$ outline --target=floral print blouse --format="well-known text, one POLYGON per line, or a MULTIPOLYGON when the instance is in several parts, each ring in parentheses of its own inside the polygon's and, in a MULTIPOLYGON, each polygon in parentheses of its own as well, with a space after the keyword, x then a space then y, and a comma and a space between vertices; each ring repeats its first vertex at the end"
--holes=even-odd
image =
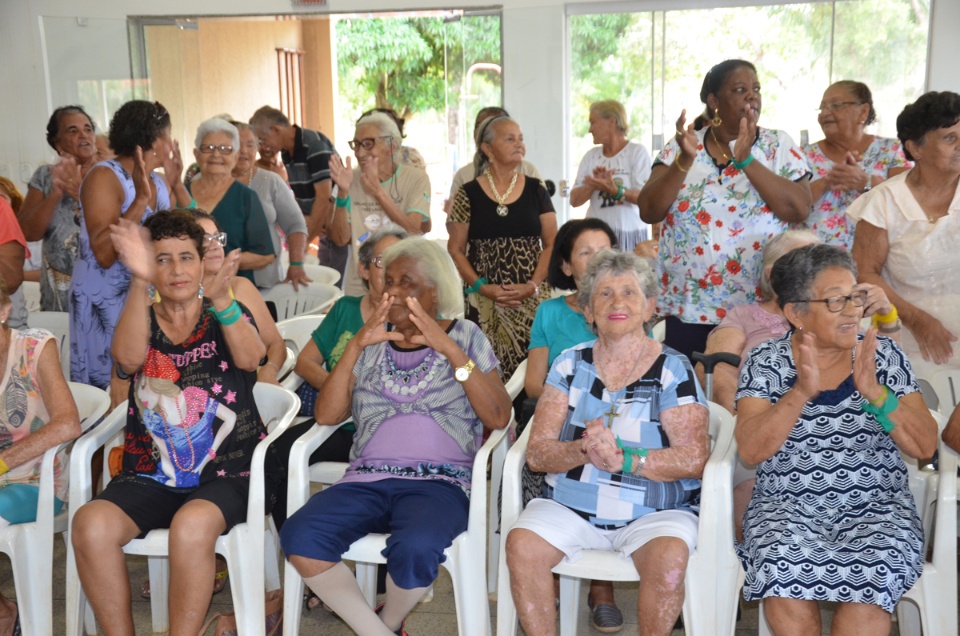
MULTIPOLYGON (((863 193, 854 190, 828 190, 815 202, 806 223, 802 226, 815 232, 823 243, 852 250, 855 223, 846 216, 846 208, 863 193)), ((889 178, 889 169, 910 168, 913 164, 906 159, 900 142, 895 139, 876 137, 864 153, 860 163, 861 168, 872 177, 889 178)), ((818 142, 803 147, 804 153, 816 179, 823 179, 836 164, 824 154, 818 142)))
MULTIPOLYGON (((660 283, 657 311, 662 316, 675 316, 687 323, 718 324, 732 307, 756 301, 759 295, 758 286, 762 265, 762 247, 768 239, 788 229, 788 224, 776 217, 745 174, 731 164, 720 167, 704 148, 704 137, 709 127, 696 132, 699 141, 695 159, 662 225, 659 247, 658 275, 660 283)), ((799 181, 809 176, 810 170, 801 150, 786 132, 758 127, 756 140, 752 148, 754 159, 778 175, 791 181, 799 181)), ((654 164, 671 165, 679 152, 679 145, 674 137, 660 153, 654 164)))

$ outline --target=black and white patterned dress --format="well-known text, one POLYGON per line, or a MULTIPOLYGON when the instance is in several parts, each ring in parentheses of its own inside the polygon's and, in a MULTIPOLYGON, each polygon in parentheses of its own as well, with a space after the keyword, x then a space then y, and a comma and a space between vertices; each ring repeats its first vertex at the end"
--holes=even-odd
MULTIPOLYGON (((837 389, 825 391, 806 405, 791 434, 777 453, 759 465, 753 497, 744 517, 744 542, 736 547, 746 571, 744 595, 748 601, 770 597, 875 604, 891 613, 904 592, 912 587, 923 570, 923 531, 909 487, 907 470, 896 445, 873 417, 862 410, 864 399, 855 388, 851 374, 837 389)), ((759 397, 775 404, 797 381, 789 333, 755 348, 741 371, 737 398, 759 397)), ((907 358, 893 341, 880 336, 876 357, 878 381, 900 397, 919 390, 907 358)))

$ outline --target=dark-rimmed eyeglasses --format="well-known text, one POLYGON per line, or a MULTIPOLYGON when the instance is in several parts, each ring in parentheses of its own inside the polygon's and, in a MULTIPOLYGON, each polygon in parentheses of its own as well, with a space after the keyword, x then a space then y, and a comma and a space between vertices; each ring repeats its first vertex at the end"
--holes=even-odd
POLYGON ((850 105, 862 105, 864 102, 856 101, 843 101, 839 102, 833 102, 820 105, 816 110, 819 112, 829 111, 834 112, 842 109, 850 105))
POLYGON ((829 312, 834 313, 839 313, 845 308, 848 302, 855 307, 862 307, 865 303, 867 296, 867 291, 863 290, 857 290, 848 295, 839 295, 823 299, 808 300, 800 302, 813 302, 825 304, 829 312))
POLYGON ((201 144, 198 149, 203 154, 211 154, 218 150, 221 155, 231 155, 234 151, 234 147, 231 145, 227 145, 201 144))
POLYGON ((372 150, 375 146, 378 139, 390 139, 390 135, 384 135, 378 137, 366 138, 359 140, 356 139, 348 141, 348 145, 351 150, 357 150, 358 146, 368 151, 372 150))
POLYGON ((224 232, 219 232, 214 234, 205 234, 203 238, 203 242, 204 246, 209 246, 215 242, 218 243, 221 247, 225 247, 227 243, 227 234, 224 232))

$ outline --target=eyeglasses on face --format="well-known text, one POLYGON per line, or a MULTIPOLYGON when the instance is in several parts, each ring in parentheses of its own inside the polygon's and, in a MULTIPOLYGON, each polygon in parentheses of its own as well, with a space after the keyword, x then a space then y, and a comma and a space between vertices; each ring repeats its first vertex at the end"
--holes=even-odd
POLYGON ((820 105, 816 110, 819 112, 829 111, 834 112, 842 109, 850 105, 860 105, 864 102, 854 101, 843 101, 841 102, 833 102, 820 105))
POLYGON ((371 260, 371 264, 377 268, 380 269, 384 268, 383 267, 383 257, 381 256, 376 256, 371 260))
POLYGON ((211 154, 218 150, 220 155, 228 155, 233 154, 234 150, 233 146, 227 145, 201 144, 198 149, 203 154, 211 154))
POLYGON ((390 139, 389 135, 370 138, 366 138, 359 140, 355 139, 348 142, 348 145, 351 150, 357 150, 358 146, 368 151, 372 150, 375 146, 378 139, 390 139))
POLYGON ((227 243, 227 234, 224 232, 219 232, 214 234, 205 234, 203 239, 203 243, 205 246, 209 246, 214 242, 218 243, 221 247, 225 247, 227 243))
POLYGON ((808 300, 803 302, 811 302, 824 303, 830 313, 839 313, 845 308, 848 302, 855 307, 862 307, 865 303, 867 296, 867 291, 863 290, 857 290, 848 295, 839 295, 823 299, 808 300))

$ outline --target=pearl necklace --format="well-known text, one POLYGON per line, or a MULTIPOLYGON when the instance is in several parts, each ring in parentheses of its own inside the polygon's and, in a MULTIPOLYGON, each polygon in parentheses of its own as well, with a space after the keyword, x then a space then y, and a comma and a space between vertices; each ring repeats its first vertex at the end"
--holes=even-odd
POLYGON ((508 188, 505 193, 501 196, 497 190, 489 166, 484 171, 492 192, 498 204, 496 210, 498 215, 502 217, 506 217, 510 211, 504 202, 510 195, 516 184, 519 174, 516 170, 514 172, 508 188))
MULTIPOLYGON (((179 399, 175 398, 175 406, 181 423, 180 426, 184 432, 187 445, 190 452, 190 460, 189 465, 185 467, 181 464, 176 451, 173 438, 173 433, 165 411, 158 403, 156 411, 161 416, 170 446, 170 455, 173 460, 176 467, 182 472, 189 472, 195 469, 196 463, 196 452, 189 434, 192 423, 187 421, 180 406, 179 399)), ((187 396, 183 396, 187 409, 187 416, 191 415, 192 411, 198 411, 197 403, 192 410, 187 396)))

